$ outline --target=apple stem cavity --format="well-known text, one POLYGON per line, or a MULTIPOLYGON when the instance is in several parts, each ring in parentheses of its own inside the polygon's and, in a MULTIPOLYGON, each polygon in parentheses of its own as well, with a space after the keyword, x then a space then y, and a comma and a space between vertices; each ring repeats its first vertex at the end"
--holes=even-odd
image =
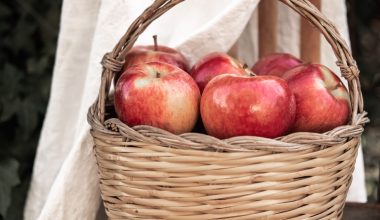
POLYGON ((154 50, 157 51, 158 51, 158 46, 157 39, 157 35, 153 35, 154 45, 154 50))

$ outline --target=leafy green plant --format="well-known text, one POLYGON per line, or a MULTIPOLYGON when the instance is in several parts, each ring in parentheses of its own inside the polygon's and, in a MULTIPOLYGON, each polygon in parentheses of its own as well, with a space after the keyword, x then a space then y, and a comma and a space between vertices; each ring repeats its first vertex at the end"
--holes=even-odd
POLYGON ((36 148, 48 100, 58 32, 61 0, 17 0, 15 1, 0 1, 0 8, 0 112, 0 219, 22 219, 22 213, 27 192, 30 182, 36 148))
POLYGON ((371 122, 366 128, 362 141, 363 145, 364 157, 366 173, 366 183, 368 196, 368 200, 372 202, 380 199, 377 196, 377 189, 379 186, 379 182, 380 142, 379 144, 380 136, 380 59, 380 1, 376 0, 347 0, 349 11, 348 19, 350 24, 351 39, 353 52, 361 71, 361 80, 362 88, 365 104, 365 110, 368 111, 371 122))

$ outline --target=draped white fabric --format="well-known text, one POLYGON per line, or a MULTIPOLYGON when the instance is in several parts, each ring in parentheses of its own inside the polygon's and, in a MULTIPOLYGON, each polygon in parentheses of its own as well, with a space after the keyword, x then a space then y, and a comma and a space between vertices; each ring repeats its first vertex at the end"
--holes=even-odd
MULTIPOLYGON (((151 0, 64 0, 61 19, 61 26, 50 100, 36 156, 32 181, 24 214, 26 220, 43 219, 63 220, 68 219, 95 219, 101 202, 96 164, 93 151, 93 144, 86 119, 87 110, 96 98, 100 81, 101 66, 100 61, 104 53, 110 51, 135 18, 153 1, 151 0)), ((251 65, 257 60, 257 0, 188 0, 177 6, 152 24, 138 40, 138 44, 151 44, 151 35, 158 34, 160 43, 178 48, 193 63, 206 53, 214 51, 228 51, 238 39, 238 57, 251 65)), ((278 50, 299 55, 299 16, 280 3, 278 50)), ((344 38, 348 40, 345 0, 323 0, 323 11, 337 26, 344 38)), ((364 182, 363 159, 360 151, 352 185, 348 196, 349 200, 362 202, 366 200, 364 182)), ((335 58, 327 42, 322 42, 322 62, 336 71, 335 58)))

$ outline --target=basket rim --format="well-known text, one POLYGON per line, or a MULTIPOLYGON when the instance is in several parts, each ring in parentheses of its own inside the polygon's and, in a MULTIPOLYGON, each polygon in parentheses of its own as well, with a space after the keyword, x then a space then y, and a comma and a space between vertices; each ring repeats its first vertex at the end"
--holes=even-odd
POLYGON ((149 25, 153 21, 184 0, 155 0, 152 5, 145 10, 132 24, 128 30, 115 47, 112 52, 105 54, 102 61, 103 68, 99 93, 96 102, 89 108, 87 119, 93 130, 112 135, 120 134, 130 140, 148 141, 151 143, 166 143, 170 148, 179 143, 190 146, 196 149, 202 149, 206 146, 213 146, 213 148, 223 150, 238 146, 243 151, 266 149, 276 152, 291 151, 297 151, 319 147, 325 147, 346 142, 350 139, 360 137, 364 130, 364 125, 369 122, 367 115, 363 107, 363 99, 361 91, 359 76, 359 70, 346 43, 330 20, 323 15, 309 0, 278 0, 291 8, 299 14, 308 20, 319 29, 331 46, 338 60, 337 64, 340 68, 342 76, 348 81, 352 113, 350 124, 341 126, 324 133, 306 132, 297 132, 273 139, 253 136, 240 136, 222 140, 206 134, 196 133, 186 133, 179 135, 175 135, 167 131, 152 126, 142 125, 130 127, 116 118, 112 118, 105 121, 106 106, 113 76, 123 68, 125 54, 131 49, 138 37, 149 25))
POLYGON ((133 141, 150 144, 154 144, 171 148, 195 150, 233 152, 245 152, 261 150, 265 151, 269 151, 277 153, 284 152, 293 152, 309 150, 314 150, 326 148, 339 144, 346 143, 360 137, 364 130, 363 125, 367 119, 366 112, 358 115, 363 123, 358 125, 346 125, 340 126, 330 131, 324 133, 306 132, 297 132, 293 133, 273 139, 269 138, 253 136, 238 136, 225 139, 220 139, 206 134, 194 132, 185 133, 177 135, 156 127, 145 125, 140 125, 131 127, 121 121, 117 118, 111 118, 106 120, 103 124, 94 118, 93 107, 88 110, 88 120, 92 126, 91 132, 92 136, 96 136, 96 133, 104 135, 109 135, 118 138, 123 137, 123 141, 129 142, 133 141))

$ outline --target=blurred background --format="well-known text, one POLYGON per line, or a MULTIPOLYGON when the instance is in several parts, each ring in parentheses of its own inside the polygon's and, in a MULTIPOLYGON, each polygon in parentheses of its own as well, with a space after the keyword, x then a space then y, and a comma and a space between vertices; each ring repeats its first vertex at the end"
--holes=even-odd
MULTIPOLYGON (((59 28, 59 23, 62 0, 17 0, 13 1, 0 1, 0 220, 11 220, 22 219, 22 213, 31 177, 36 148, 48 101, 53 70, 56 46, 59 28)), ((379 176, 380 148, 380 0, 347 0, 348 16, 353 54, 356 59, 361 70, 362 89, 365 97, 365 103, 371 122, 367 127, 363 139, 363 144, 366 172, 366 182, 369 202, 376 201, 379 176)))

